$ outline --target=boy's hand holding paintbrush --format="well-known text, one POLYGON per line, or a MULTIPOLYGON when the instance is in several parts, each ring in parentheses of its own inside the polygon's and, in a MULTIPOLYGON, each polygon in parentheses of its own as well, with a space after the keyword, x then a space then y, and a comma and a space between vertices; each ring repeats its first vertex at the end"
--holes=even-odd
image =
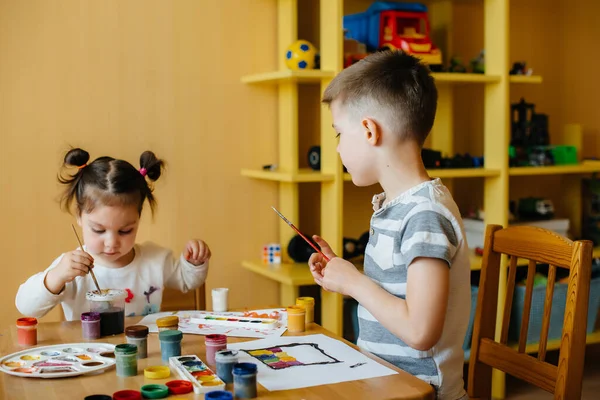
POLYGON ((320 246, 322 253, 313 253, 308 262, 311 273, 316 283, 328 291, 335 292, 345 295, 353 296, 354 289, 364 279, 364 275, 350 262, 339 257, 333 252, 329 244, 319 236, 313 235, 315 242, 320 246), (329 260, 329 261, 323 256, 324 254, 329 260))
POLYGON ((310 271, 316 283, 326 290, 352 296, 352 292, 355 285, 363 279, 364 275, 358 271, 353 264, 341 258, 337 257, 327 242, 317 235, 312 235, 315 242, 320 246, 321 251, 287 219, 276 209, 272 207, 277 214, 313 248, 318 252, 311 255, 309 262, 310 271))

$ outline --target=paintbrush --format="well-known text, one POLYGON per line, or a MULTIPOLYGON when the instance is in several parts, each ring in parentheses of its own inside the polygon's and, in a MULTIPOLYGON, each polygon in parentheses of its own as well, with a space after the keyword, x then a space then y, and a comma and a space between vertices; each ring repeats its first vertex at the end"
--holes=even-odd
MULTIPOLYGON (((92 268, 89 268, 89 271, 91 275, 99 294, 102 294, 102 292, 99 286, 96 278, 92 268)), ((84 251, 82 243, 75 228, 73 224, 72 223, 72 228, 74 232, 80 247, 82 251, 84 251)))
POLYGON ((328 257, 323 254, 311 241, 300 232, 298 228, 297 228, 285 217, 274 207, 272 205, 272 208, 279 216, 281 218, 295 231, 315 250, 324 257, 326 261, 330 261, 328 257))

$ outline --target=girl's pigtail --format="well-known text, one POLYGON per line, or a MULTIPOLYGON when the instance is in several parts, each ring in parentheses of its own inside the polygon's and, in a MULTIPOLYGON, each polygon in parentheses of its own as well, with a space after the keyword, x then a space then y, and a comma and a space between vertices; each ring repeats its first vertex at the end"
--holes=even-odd
POLYGON ((156 181, 161 175, 162 171, 164 167, 164 161, 157 158, 153 152, 149 151, 145 151, 140 157, 140 171, 143 175, 148 177, 152 181, 156 181))
POLYGON ((76 148, 68 151, 65 156, 61 172, 65 172, 65 175, 59 174, 58 180, 61 184, 65 184, 66 186, 61 199, 61 205, 63 209, 69 211, 71 203, 76 197, 80 180, 86 166, 90 158, 88 152, 80 148, 76 148), (74 174, 70 174, 64 171, 69 167, 77 167, 78 171, 74 174))

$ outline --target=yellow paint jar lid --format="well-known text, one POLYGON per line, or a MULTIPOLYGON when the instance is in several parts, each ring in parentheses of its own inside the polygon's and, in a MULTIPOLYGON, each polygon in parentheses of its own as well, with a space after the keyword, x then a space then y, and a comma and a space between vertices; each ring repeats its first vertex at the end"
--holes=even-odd
POLYGON ((294 315, 305 314, 305 307, 302 305, 297 305, 293 306, 288 306, 287 309, 288 315, 294 315))
POLYGON ((144 369, 144 375, 146 378, 153 379, 161 379, 168 378, 170 375, 170 371, 169 367, 165 366, 151 366, 144 369))
POLYGON ((156 321, 157 327, 165 327, 178 326, 179 320, 178 316, 169 316, 165 317, 159 318, 156 321))
POLYGON ((313 297, 298 297, 296 300, 296 305, 306 305, 310 306, 311 304, 313 307, 315 302, 313 297))

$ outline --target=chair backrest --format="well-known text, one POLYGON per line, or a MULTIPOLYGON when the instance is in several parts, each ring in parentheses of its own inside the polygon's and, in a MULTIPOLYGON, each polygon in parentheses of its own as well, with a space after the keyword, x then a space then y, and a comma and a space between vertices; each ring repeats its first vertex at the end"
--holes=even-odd
POLYGON ((471 398, 491 398, 492 367, 530 383, 554 394, 555 399, 580 399, 586 340, 587 315, 591 274, 591 265, 593 246, 591 241, 572 241, 551 231, 531 226, 519 226, 504 228, 498 225, 488 225, 486 229, 478 298, 474 322, 468 381, 468 393, 471 398), (568 288, 558 365, 551 364, 545 361, 551 308, 557 267, 569 269, 568 288), (549 265, 541 333, 537 357, 525 353, 536 269, 537 263, 549 265), (525 297, 518 345, 507 344, 518 258, 528 260, 525 297), (501 327, 498 331, 500 342, 495 342, 497 313, 502 312, 501 327), (508 274, 501 266, 502 255, 508 256, 508 274), (498 299, 499 285, 507 291, 504 299, 498 299), (498 308, 498 300, 504 300, 503 308, 498 308))

